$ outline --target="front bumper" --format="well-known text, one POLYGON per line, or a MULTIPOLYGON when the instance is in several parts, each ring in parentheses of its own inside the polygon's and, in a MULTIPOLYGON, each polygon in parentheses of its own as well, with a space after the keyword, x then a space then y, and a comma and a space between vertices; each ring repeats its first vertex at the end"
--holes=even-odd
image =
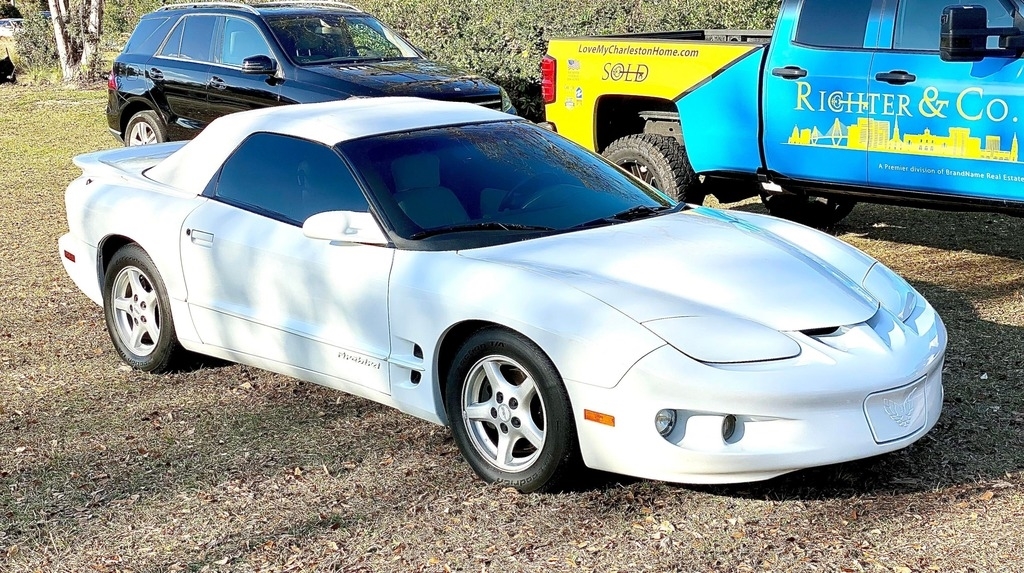
POLYGON ((684 483, 732 483, 763 480, 801 469, 870 457, 906 447, 926 434, 938 422, 943 402, 942 370, 947 331, 929 306, 909 326, 890 320, 848 328, 845 340, 821 340, 797 333, 792 335, 803 347, 800 357, 767 363, 716 366, 698 363, 668 345, 641 359, 614 389, 601 389, 578 383, 567 383, 574 409, 583 457, 588 467, 637 477, 684 483), (654 418, 660 409, 676 410, 677 422, 671 433, 664 438, 655 429, 654 418), (584 409, 614 416, 614 427, 585 420, 584 409), (727 438, 722 435, 726 416, 735 418, 735 432, 727 438))

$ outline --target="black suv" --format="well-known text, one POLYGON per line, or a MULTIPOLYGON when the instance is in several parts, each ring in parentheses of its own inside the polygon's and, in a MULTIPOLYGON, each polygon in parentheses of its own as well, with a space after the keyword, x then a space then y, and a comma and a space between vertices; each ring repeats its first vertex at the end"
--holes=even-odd
POLYGON ((373 17, 348 4, 337 2, 280 1, 255 5, 221 2, 169 5, 144 16, 114 63, 109 80, 108 123, 111 132, 128 146, 192 138, 212 120, 227 113, 281 104, 318 102, 353 97, 412 96, 474 103, 516 114, 505 90, 481 77, 469 75, 450 66, 425 59, 424 54, 373 17))

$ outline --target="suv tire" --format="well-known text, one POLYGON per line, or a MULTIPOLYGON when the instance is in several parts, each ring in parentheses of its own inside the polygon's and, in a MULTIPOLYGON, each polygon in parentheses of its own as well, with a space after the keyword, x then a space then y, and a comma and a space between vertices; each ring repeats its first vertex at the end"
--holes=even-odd
POLYGON ((129 121, 125 130, 124 142, 126 146, 134 146, 161 143, 167 141, 166 129, 156 112, 150 110, 146 110, 136 113, 129 121))
POLYGON ((636 177, 650 184, 674 199, 685 202, 699 204, 703 203, 705 195, 699 188, 700 184, 690 164, 684 147, 674 137, 652 134, 639 134, 624 137, 614 141, 603 150, 602 155, 636 177))

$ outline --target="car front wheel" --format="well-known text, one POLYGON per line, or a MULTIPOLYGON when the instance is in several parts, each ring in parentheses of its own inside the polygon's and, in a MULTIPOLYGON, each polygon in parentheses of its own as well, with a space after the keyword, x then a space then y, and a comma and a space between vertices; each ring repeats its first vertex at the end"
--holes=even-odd
POLYGON ((446 387, 446 405, 454 438, 463 455, 477 474, 488 482, 513 486, 523 492, 551 491, 563 488, 580 467, 578 441, 571 405, 560 376, 548 357, 533 343, 521 335, 497 328, 479 330, 465 342, 456 356, 446 387))
POLYGON ((103 291, 104 314, 109 335, 118 353, 127 364, 136 369, 157 373, 171 369, 185 352, 177 339, 165 286, 151 259, 142 248, 133 243, 118 249, 106 270, 103 291))
POLYGON ((133 146, 146 145, 167 142, 166 129, 156 112, 148 110, 136 113, 129 121, 126 127, 124 140, 126 146, 133 146))

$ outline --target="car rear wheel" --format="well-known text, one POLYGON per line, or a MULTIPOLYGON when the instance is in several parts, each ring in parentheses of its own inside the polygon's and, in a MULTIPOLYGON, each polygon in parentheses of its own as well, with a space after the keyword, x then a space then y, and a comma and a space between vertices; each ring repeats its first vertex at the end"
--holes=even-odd
POLYGON ((177 338, 165 286, 150 257, 142 248, 134 244, 129 244, 118 250, 112 258, 105 274, 103 297, 105 319, 109 335, 117 351, 125 363, 136 369, 157 373, 171 369, 185 353, 177 338))
POLYGON ((705 195, 699 188, 700 183, 690 164, 684 147, 674 137, 652 134, 638 134, 617 139, 604 149, 602 155, 637 178, 658 189, 676 200, 699 204, 703 202, 705 195))
POLYGON ((521 335, 497 328, 479 330, 465 342, 457 354, 447 382, 446 405, 454 438, 463 455, 477 474, 487 482, 512 486, 523 492, 559 490, 581 467, 577 434, 570 401, 560 376, 548 357, 533 343, 521 335))
POLYGON ((128 146, 135 146, 162 143, 167 140, 165 127, 159 117, 154 111, 147 110, 136 113, 130 120, 126 127, 125 136, 125 144, 128 146))
POLYGON ((814 227, 824 229, 831 228, 852 212, 857 202, 850 199, 840 198, 811 197, 789 194, 773 195, 761 194, 762 202, 771 215, 814 227))

